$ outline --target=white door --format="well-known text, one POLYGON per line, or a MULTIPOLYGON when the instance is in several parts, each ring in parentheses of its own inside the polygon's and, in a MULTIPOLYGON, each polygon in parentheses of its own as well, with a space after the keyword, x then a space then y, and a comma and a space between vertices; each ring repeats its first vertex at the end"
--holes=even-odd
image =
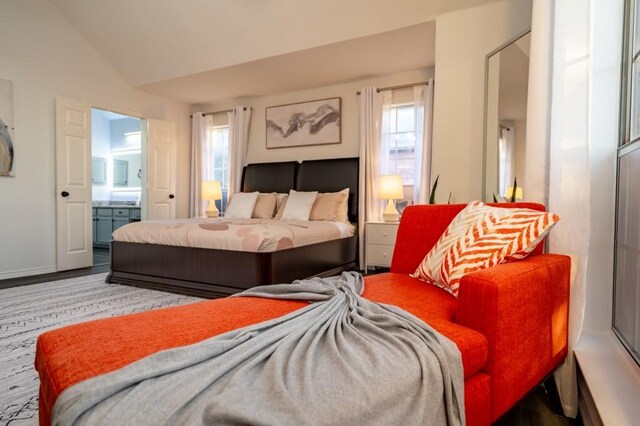
POLYGON ((91 109, 89 105, 63 98, 56 98, 56 215, 57 230, 56 235, 57 245, 56 254, 58 271, 88 267, 93 265, 92 242, 92 181, 91 158, 91 109))
POLYGON ((143 219, 152 220, 174 219, 176 210, 176 166, 177 146, 176 129, 174 124, 148 118, 146 129, 147 150, 143 149, 143 156, 146 152, 146 157, 147 171, 147 187, 146 200, 146 207, 142 213, 143 219))

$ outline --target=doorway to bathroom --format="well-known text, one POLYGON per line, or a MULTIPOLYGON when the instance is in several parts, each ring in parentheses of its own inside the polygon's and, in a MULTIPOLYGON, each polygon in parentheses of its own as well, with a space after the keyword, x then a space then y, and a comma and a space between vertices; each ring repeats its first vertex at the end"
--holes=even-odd
POLYGON ((91 112, 92 190, 93 257, 93 266, 109 264, 109 245, 113 231, 129 223, 140 221, 143 194, 142 187, 144 170, 142 158, 142 129, 143 119, 97 108, 92 108, 91 112))

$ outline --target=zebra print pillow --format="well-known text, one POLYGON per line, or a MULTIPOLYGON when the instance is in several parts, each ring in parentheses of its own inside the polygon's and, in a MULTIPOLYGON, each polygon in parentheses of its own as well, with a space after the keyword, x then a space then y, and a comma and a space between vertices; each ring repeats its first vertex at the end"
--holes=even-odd
POLYGON ((499 264, 507 260, 524 258, 533 250, 560 218, 556 214, 520 208, 499 208, 488 206, 481 202, 475 201, 470 203, 456 216, 437 242, 411 276, 438 286, 457 296, 460 281, 465 274, 499 264))

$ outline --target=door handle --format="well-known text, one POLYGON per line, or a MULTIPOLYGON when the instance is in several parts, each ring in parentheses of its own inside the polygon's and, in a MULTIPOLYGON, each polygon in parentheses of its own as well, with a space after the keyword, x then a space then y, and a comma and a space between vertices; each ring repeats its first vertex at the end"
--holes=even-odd
POLYGON ((169 197, 170 199, 174 199, 175 198, 174 194, 170 194, 169 197))
POLYGON ((61 194, 62 197, 68 197, 70 194, 66 191, 62 191, 61 194))

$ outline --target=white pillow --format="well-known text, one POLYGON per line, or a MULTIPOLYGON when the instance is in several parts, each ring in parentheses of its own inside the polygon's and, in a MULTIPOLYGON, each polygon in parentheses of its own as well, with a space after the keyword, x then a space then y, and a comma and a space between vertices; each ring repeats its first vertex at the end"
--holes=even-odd
POLYGON ((259 194, 256 190, 256 192, 246 193, 236 193, 232 194, 226 210, 224 214, 224 218, 250 219, 259 194))
POLYGON ((309 192, 299 192, 294 190, 290 190, 289 196, 285 205, 281 220, 301 220, 308 221, 310 213, 318 193, 317 191, 309 192))

